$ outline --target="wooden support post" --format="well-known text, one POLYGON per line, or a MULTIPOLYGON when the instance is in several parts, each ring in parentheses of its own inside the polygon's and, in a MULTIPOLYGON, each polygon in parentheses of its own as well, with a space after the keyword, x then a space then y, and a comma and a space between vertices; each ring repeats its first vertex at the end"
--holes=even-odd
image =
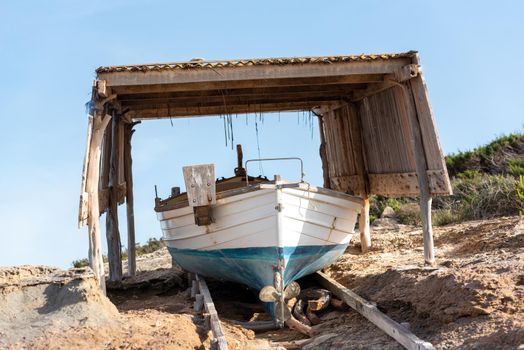
POLYGON ((328 159, 327 158, 326 141, 324 132, 324 128, 323 117, 319 115, 318 117, 320 137, 320 145, 319 152, 322 164, 323 178, 323 183, 324 181, 323 188, 331 188, 329 169, 328 159))
POLYGON ((412 137, 412 146, 414 151, 417 175, 420 191, 420 208, 422 223, 423 234, 424 254, 425 263, 429 265, 435 265, 434 245, 432 227, 431 209, 432 201, 427 174, 427 165, 424 147, 420 127, 419 119, 413 98, 414 98, 411 88, 401 85, 404 94, 411 127, 412 137))
POLYGON ((95 116, 90 118, 90 137, 88 137, 88 150, 86 153, 86 159, 84 167, 86 168, 86 178, 85 189, 88 199, 88 211, 87 222, 89 234, 89 251, 88 253, 90 266, 98 280, 99 285, 105 295, 106 290, 105 285, 105 275, 102 256, 101 245, 101 240, 99 216, 100 216, 98 195, 99 191, 100 160, 102 139, 106 128, 111 119, 110 115, 101 116, 95 114, 95 116))
POLYGON ((362 253, 368 252, 371 247, 370 226, 370 220, 369 216, 370 206, 370 200, 368 194, 362 196, 364 201, 364 205, 360 212, 359 219, 359 226, 361 245, 361 249, 362 253))
POLYGON ((198 292, 198 285, 196 280, 194 280, 192 281, 191 290, 191 294, 190 292, 191 298, 195 298, 195 297, 198 292))
POLYGON ((109 276, 110 281, 122 281, 121 243, 118 222, 118 190, 119 168, 119 133, 122 132, 120 117, 115 113, 112 120, 112 129, 111 158, 109 176, 109 204, 106 216, 106 235, 108 250, 109 276))
POLYGON ((124 175, 126 186, 126 200, 127 222, 127 230, 128 272, 129 276, 134 276, 136 273, 136 249, 135 232, 134 209, 133 186, 132 166, 131 145, 131 141, 134 130, 133 128, 135 123, 131 124, 126 124, 124 131, 125 135, 124 150, 124 175))
POLYGON ((195 312, 199 312, 202 310, 204 302, 204 298, 202 294, 197 294, 195 295, 194 310, 195 312))

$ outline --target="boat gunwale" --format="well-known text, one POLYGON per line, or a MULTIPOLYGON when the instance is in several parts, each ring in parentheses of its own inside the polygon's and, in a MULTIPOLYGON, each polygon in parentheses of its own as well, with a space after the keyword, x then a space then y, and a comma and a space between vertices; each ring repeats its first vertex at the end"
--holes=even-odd
MULTIPOLYGON (((290 188, 302 190, 308 192, 317 193, 326 195, 350 201, 363 207, 364 203, 362 198, 356 196, 333 190, 320 187, 313 186, 306 182, 296 183, 276 183, 273 181, 261 184, 251 185, 235 189, 227 190, 216 193, 216 200, 227 198, 241 194, 252 192, 265 189, 275 189, 290 188)), ((155 206, 154 210, 158 213, 178 209, 184 208, 189 206, 189 201, 187 200, 171 205, 155 206)))

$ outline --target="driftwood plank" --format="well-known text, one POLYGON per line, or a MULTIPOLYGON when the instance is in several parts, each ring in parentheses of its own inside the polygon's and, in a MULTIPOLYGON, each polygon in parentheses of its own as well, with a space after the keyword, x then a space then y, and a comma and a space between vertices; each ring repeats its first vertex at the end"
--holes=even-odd
POLYGON ((105 285, 105 275, 102 256, 101 237, 100 230, 98 189, 100 168, 101 145, 103 135, 108 124, 111 119, 110 114, 103 117, 99 115, 90 116, 90 125, 92 125, 92 130, 88 148, 88 162, 84 165, 87 166, 85 188, 88 198, 87 206, 88 210, 87 222, 89 234, 89 250, 88 254, 90 267, 94 272, 98 280, 99 285, 105 295, 106 290, 105 285))
POLYGON ((321 285, 331 291, 332 293, 345 302, 352 308, 358 312, 406 348, 411 350, 434 349, 432 344, 421 339, 412 333, 405 327, 396 322, 383 313, 373 304, 369 302, 331 278, 321 272, 317 272, 317 278, 321 285))
POLYGON ((90 156, 91 153, 90 150, 92 142, 92 136, 94 125, 93 118, 91 115, 88 119, 88 123, 86 143, 82 175, 81 188, 79 208, 78 223, 78 227, 80 228, 87 224, 88 215, 88 199, 89 195, 86 188, 87 184, 88 172, 90 156))

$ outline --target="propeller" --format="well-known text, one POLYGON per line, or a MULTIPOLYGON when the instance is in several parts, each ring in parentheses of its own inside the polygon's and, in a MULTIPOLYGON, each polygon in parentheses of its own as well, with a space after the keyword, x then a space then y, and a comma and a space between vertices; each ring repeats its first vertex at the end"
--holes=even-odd
POLYGON ((291 313, 289 308, 286 303, 285 303, 281 301, 277 301, 275 304, 275 315, 276 319, 282 322, 286 322, 287 320, 291 318, 291 313))
MULTIPOLYGON (((280 300, 281 294, 277 291, 275 287, 268 285, 261 289, 259 293, 259 299, 264 302, 279 302, 280 300)), ((284 299, 286 300, 291 299, 298 296, 300 292, 300 287, 298 283, 292 280, 284 290, 284 299)))
POLYGON ((296 297, 299 295, 301 290, 299 285, 297 282, 293 281, 292 282, 288 284, 284 291, 284 299, 288 300, 296 297))

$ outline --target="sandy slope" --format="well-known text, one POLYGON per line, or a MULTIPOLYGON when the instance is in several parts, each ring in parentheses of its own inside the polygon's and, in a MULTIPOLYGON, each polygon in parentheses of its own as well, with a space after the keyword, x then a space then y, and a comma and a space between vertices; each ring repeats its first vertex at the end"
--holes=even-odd
POLYGON ((409 322, 413 331, 422 338, 431 342, 439 348, 516 348, 524 342, 524 218, 502 218, 447 226, 435 229, 435 239, 438 265, 431 268, 422 266, 421 231, 408 227, 400 227, 401 233, 385 230, 374 235, 374 248, 371 254, 363 256, 354 248, 328 270, 331 275, 366 298, 377 303, 378 307, 399 322, 409 322))
MULTIPOLYGON (((438 348, 489 349, 505 348, 513 349, 524 343, 524 219, 511 217, 452 225, 434 229, 438 263, 435 267, 423 267, 421 231, 417 228, 386 224, 372 228, 373 250, 365 255, 360 255, 358 237, 339 262, 329 268, 328 273, 366 298, 377 303, 378 307, 399 322, 409 322, 412 331, 438 348)), ((142 349, 190 349, 209 348, 209 335, 205 330, 201 317, 193 313, 182 272, 178 269, 170 269, 170 258, 164 249, 139 259, 138 266, 141 273, 110 290, 110 296, 117 309, 93 287, 95 282, 90 272, 72 271, 66 272, 44 267, 25 267, 0 270, 0 345, 5 347, 47 349, 51 348, 142 349)), ((330 311, 322 315, 323 323, 314 327, 317 341, 305 348, 310 349, 400 349, 399 345, 355 312, 330 311)), ((269 332, 255 335, 251 332, 223 322, 231 349, 268 348, 270 340, 301 339, 301 335, 288 330, 269 332)), ((216 302, 222 315, 239 315, 239 310, 230 310, 230 303, 223 299, 216 302)))

